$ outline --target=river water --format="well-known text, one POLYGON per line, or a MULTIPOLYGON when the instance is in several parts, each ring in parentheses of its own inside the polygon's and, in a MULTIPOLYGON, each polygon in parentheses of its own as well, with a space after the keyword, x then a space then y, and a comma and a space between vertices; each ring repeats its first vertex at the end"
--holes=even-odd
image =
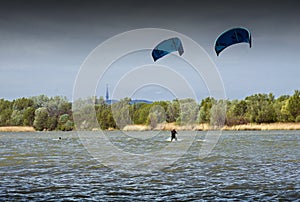
MULTIPOLYGON (((168 156, 172 157, 172 152, 152 157, 154 162, 168 162, 159 168, 148 172, 130 172, 138 168, 130 167, 124 170, 117 169, 124 163, 126 156, 111 154, 108 161, 102 163, 100 159, 87 147, 86 142, 82 140, 81 133, 99 136, 104 135, 97 132, 54 132, 0 133, 0 201, 149 201, 188 201, 192 200, 203 201, 234 201, 238 200, 249 201, 300 201, 300 131, 259 131, 223 132, 213 149, 204 157, 199 157, 199 149, 205 142, 206 132, 197 132, 194 137, 189 131, 178 131, 179 142, 168 142, 169 132, 162 132, 158 135, 142 141, 136 136, 145 137, 151 132, 129 132, 124 136, 117 132, 107 132, 106 135, 114 138, 109 139, 116 147, 122 148, 118 151, 127 154, 137 152, 141 160, 143 156, 143 150, 149 153, 153 147, 157 151, 171 145, 168 151, 181 150, 181 142, 187 141, 188 137, 193 137, 191 145, 172 162, 168 161, 168 156)), ((97 150, 107 157, 107 151, 102 150, 102 145, 97 150)))

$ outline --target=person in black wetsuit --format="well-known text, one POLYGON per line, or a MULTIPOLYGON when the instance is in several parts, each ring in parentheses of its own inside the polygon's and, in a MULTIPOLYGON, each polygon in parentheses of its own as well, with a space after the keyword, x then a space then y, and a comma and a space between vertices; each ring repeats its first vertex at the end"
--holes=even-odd
POLYGON ((172 142, 174 138, 177 142, 177 137, 176 136, 177 132, 174 128, 171 132, 171 140, 172 142))

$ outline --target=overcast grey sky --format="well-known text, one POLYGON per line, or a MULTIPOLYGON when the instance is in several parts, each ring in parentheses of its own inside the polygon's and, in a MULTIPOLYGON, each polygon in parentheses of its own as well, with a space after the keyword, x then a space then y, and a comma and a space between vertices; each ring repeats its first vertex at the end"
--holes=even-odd
MULTIPOLYGON (((61 95, 66 96, 71 99, 75 79, 81 65, 90 52, 104 41, 117 34, 134 29, 151 27, 156 28, 170 29, 188 36, 202 46, 215 63, 223 80, 226 94, 229 99, 242 99, 246 96, 256 93, 267 93, 272 92, 277 96, 284 94, 293 94, 294 90, 300 89, 300 64, 299 49, 300 45, 299 6, 298 0, 276 1, 200 1, 125 1, 70 1, 26 1, 2 0, 0 6, 0 98, 13 99, 43 94, 50 96, 61 95), (252 32, 253 47, 249 48, 245 43, 227 49, 217 57, 213 48, 216 37, 227 29, 240 26, 248 28, 252 32)), ((98 96, 106 94, 100 91, 98 96)))

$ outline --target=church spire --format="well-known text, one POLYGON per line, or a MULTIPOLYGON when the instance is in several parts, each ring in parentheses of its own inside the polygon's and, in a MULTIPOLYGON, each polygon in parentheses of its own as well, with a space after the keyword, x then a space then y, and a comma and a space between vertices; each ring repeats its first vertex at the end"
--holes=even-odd
POLYGON ((106 100, 109 100, 109 93, 108 88, 108 84, 106 84, 106 100))

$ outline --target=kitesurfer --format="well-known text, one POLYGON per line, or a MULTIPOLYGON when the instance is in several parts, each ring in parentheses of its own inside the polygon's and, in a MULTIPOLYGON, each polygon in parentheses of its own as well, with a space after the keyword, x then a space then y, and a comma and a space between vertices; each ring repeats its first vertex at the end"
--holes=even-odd
POLYGON ((174 138, 177 142, 177 137, 176 136, 177 132, 174 128, 171 132, 171 142, 174 138))

